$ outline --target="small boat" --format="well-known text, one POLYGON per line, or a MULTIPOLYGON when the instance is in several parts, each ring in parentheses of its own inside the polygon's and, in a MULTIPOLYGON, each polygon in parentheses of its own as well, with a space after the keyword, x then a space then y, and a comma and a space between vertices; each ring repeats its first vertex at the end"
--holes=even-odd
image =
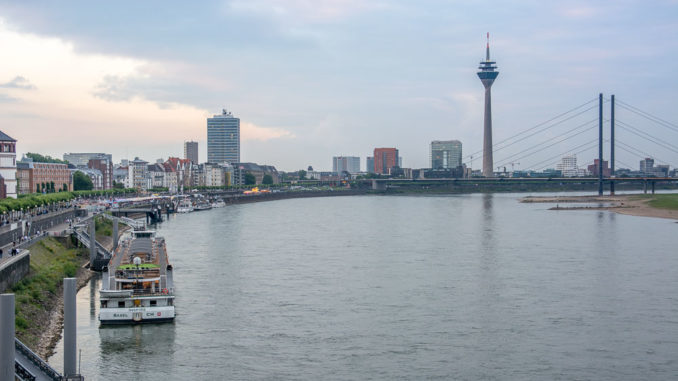
POLYGON ((194 211, 199 211, 212 209, 212 205, 210 204, 208 200, 200 198, 196 203, 194 207, 194 211))
POLYGON ((186 199, 180 201, 179 205, 177 208, 177 213, 189 213, 194 211, 194 209, 193 205, 190 200, 186 199))
POLYGON ((100 291, 100 302, 99 319, 102 325, 107 324, 128 324, 170 322, 175 318, 173 274, 173 268, 169 262, 164 239, 156 236, 154 231, 143 230, 131 231, 131 238, 122 242, 113 255, 104 271, 102 279, 102 287, 100 291))
POLYGON ((223 199, 218 199, 212 203, 212 208, 221 208, 226 206, 226 205, 223 199))

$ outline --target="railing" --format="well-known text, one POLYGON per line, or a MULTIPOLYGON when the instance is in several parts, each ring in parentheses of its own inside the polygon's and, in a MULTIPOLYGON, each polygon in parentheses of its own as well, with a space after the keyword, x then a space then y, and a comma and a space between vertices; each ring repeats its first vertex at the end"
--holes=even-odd
POLYGON ((22 381, 32 381, 36 380, 36 377, 29 371, 23 367, 20 363, 15 361, 15 377, 22 381))
MULTIPOLYGON (((76 229, 74 231, 79 240, 87 247, 90 248, 90 238, 88 234, 80 230, 76 229)), ((101 255, 104 258, 111 258, 111 253, 107 250, 99 243, 95 240, 94 240, 97 250, 97 254, 101 255)))
MULTIPOLYGON (((32 351, 17 339, 15 337, 15 349, 25 356, 25 357, 40 369, 46 376, 55 381, 62 381, 63 377, 46 362, 42 360, 39 356, 32 351)), ((32 378, 35 379, 35 377, 32 378)))
MULTIPOLYGON (((135 220, 127 217, 116 217, 120 220, 119 221, 131 227, 136 230, 137 229, 141 229, 145 228, 145 226, 144 222, 135 220)), ((107 214, 102 214, 104 217, 110 220, 114 220, 115 217, 112 216, 107 214)))

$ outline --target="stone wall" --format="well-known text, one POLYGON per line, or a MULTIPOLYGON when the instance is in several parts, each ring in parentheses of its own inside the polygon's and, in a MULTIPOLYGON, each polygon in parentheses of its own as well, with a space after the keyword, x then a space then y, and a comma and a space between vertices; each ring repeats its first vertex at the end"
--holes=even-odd
MULTIPOLYGON (((24 278, 28 273, 30 269, 30 258, 29 251, 25 250, 16 256, 4 261, 0 266, 0 293, 4 292, 9 289, 15 284, 24 278)), ((3 253, 3 259, 10 254, 8 253, 3 253)))
POLYGON ((15 241, 19 241, 22 236, 27 235, 34 235, 38 230, 43 231, 49 229, 58 224, 65 223, 68 218, 72 220, 77 217, 85 217, 88 211, 80 209, 70 209, 61 212, 51 213, 47 215, 39 216, 33 218, 29 231, 24 231, 23 223, 18 223, 15 229, 0 233, 0 246, 4 246, 10 244, 15 241))

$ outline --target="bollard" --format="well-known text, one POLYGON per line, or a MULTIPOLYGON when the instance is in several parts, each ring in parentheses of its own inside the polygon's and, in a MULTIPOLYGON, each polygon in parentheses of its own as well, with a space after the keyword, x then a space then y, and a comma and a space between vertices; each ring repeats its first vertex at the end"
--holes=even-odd
POLYGON ((15 356, 15 294, 2 294, 0 297, 0 380, 14 380, 15 374, 14 370, 15 356))
POLYGON ((96 257, 97 252, 96 247, 96 238, 95 221, 94 216, 90 221, 89 231, 90 245, 90 265, 93 265, 96 257))
POLYGON ((77 348, 76 315, 76 291, 77 287, 75 278, 64 278, 64 364, 64 377, 69 377, 77 374, 76 362, 77 348))
POLYGON ((119 238, 118 239, 119 231, 119 219, 114 217, 113 222, 113 251, 115 251, 116 250, 118 246, 118 242, 119 238))

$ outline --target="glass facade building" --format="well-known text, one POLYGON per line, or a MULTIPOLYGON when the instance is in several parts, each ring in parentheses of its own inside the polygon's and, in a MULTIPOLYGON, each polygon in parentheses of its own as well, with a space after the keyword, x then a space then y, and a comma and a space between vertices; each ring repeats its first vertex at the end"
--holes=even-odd
POLYGON ((338 173, 345 171, 352 174, 360 172, 360 158, 352 156, 339 156, 337 157, 333 157, 333 172, 338 173))
POLYGON ((447 141, 432 141, 430 144, 430 165, 432 169, 447 169, 456 168, 462 165, 462 143, 457 140, 451 140, 447 141))
POLYGON ((234 117, 231 112, 223 110, 221 115, 215 115, 211 118, 207 118, 207 150, 208 162, 215 163, 236 163, 240 162, 240 119, 234 117))

